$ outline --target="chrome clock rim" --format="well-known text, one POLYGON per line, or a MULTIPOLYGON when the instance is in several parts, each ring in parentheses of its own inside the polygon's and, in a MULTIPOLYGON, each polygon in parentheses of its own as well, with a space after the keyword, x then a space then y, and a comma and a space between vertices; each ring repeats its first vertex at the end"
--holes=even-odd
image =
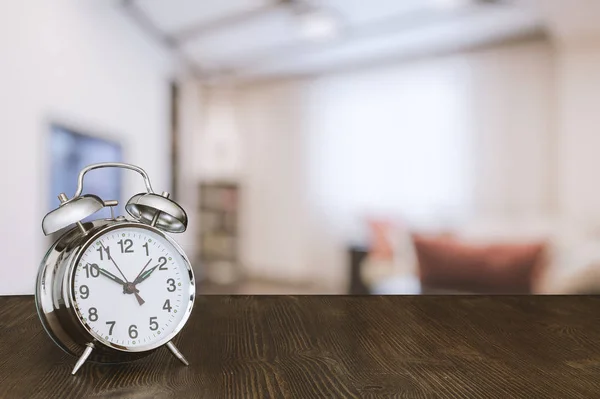
POLYGON ((69 301, 73 307, 75 316, 86 332, 92 336, 94 340, 104 346, 114 349, 118 351, 130 353, 135 352, 144 352, 153 350, 168 343, 181 331, 187 322, 192 311, 195 298, 195 281, 192 267, 187 257, 179 245, 170 237, 160 230, 142 223, 133 221, 125 221, 109 225, 96 232, 86 239, 86 243, 79 248, 78 252, 72 261, 69 267, 67 284, 69 301), (182 319, 170 333, 163 336, 159 339, 150 344, 144 345, 131 346, 115 344, 107 340, 102 336, 96 333, 86 321, 81 317, 78 305, 75 299, 74 284, 74 275, 78 264, 82 256, 98 237, 114 230, 122 229, 123 228, 137 228, 150 231, 158 235, 169 242, 183 261, 187 269, 190 282, 187 305, 182 319))

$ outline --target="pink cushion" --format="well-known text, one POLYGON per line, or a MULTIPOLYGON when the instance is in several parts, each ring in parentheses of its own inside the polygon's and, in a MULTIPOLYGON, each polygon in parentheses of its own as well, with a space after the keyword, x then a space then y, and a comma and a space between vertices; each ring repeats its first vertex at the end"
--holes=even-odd
POLYGON ((539 274, 544 252, 545 244, 541 243, 511 244, 473 245, 446 237, 442 238, 418 236, 413 236, 414 242, 419 264, 419 271, 422 284, 427 287, 458 290, 477 293, 531 293, 535 278, 539 274))

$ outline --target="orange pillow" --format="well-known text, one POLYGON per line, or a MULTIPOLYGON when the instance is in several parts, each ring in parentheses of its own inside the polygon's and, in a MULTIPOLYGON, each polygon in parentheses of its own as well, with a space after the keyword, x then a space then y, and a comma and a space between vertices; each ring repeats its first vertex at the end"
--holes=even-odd
POLYGON ((455 290, 477 293, 509 293, 516 294, 531 293, 535 278, 539 273, 545 247, 544 243, 512 244, 471 245, 452 238, 436 238, 420 236, 413 236, 419 267, 421 282, 425 287, 455 290))

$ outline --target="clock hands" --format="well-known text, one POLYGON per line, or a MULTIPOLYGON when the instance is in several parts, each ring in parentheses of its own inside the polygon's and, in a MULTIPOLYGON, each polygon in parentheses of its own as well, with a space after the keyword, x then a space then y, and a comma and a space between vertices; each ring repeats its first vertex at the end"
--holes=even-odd
MULTIPOLYGON (((124 284, 123 285, 123 293, 129 294, 133 293, 140 306, 144 304, 145 302, 138 293, 139 292, 133 283, 130 283, 111 255, 109 254, 108 258, 110 259, 119 272, 125 281, 120 283, 124 284)), ((104 250, 108 252, 102 243, 100 241, 100 245, 104 248, 104 250)), ((107 276, 115 281, 115 280, 107 275, 107 276)), ((117 277, 114 274, 113 277, 117 277)))
MULTIPOLYGON (((109 272, 105 269, 101 268, 98 268, 98 269, 100 273, 101 274, 107 277, 112 280, 121 285, 125 285, 126 283, 118 277, 109 272)), ((91 266, 89 263, 87 264, 91 266)))
POLYGON ((148 270, 137 278, 135 282, 134 282, 136 285, 140 283, 149 277, 153 272, 153 271, 157 269, 160 265, 156 265, 156 266, 148 270))
POLYGON ((138 293, 139 291, 133 285, 133 290, 136 290, 132 292, 134 293, 134 295, 140 306, 144 304, 145 302, 140 296, 138 293))
POLYGON ((124 288, 125 291, 133 291, 134 294, 140 306, 144 304, 146 302, 138 295, 139 291, 136 287, 137 283, 141 273, 145 270, 147 266, 151 263, 152 259, 150 259, 143 268, 140 272, 136 278, 133 283, 127 283, 124 288))
POLYGON ((140 280, 140 277, 148 265, 151 263, 152 259, 152 257, 145 265, 137 276, 134 280, 133 284, 137 284, 140 280))
MULTIPOLYGON (((128 282, 127 278, 125 276, 119 267, 114 260, 112 256, 111 257, 109 253, 108 259, 109 258, 110 259, 119 272, 123 278, 125 282, 128 282)), ((100 241, 100 245, 104 248, 104 250, 108 252, 106 248, 100 241)))
MULTIPOLYGON (((129 293, 129 294, 133 292, 141 306, 145 301, 138 295, 139 291, 135 286, 135 284, 131 283, 125 282, 105 269, 103 268, 98 268, 99 272, 113 281, 123 286, 123 294, 129 293)), ((92 266, 89 263, 87 264, 92 266)))

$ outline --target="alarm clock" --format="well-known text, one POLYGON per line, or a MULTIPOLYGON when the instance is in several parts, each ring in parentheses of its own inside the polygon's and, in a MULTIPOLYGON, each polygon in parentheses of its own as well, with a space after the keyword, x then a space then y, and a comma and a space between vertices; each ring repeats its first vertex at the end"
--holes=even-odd
POLYGON ((73 375, 87 360, 104 363, 119 363, 134 360, 148 355, 164 345, 184 364, 189 363, 171 341, 185 325, 191 313, 195 295, 195 281, 191 265, 185 253, 167 233, 180 233, 187 229, 187 216, 183 208, 169 198, 169 193, 155 194, 146 172, 137 166, 121 163, 98 163, 86 167, 79 172, 76 193, 70 199, 63 193, 59 194, 60 206, 46 215, 41 223, 45 236, 70 227, 51 246, 41 262, 36 284, 36 306, 43 327, 54 342, 67 353, 79 358, 72 371, 73 375), (84 175, 91 170, 108 167, 129 169, 143 176, 146 192, 134 195, 124 207, 130 217, 113 215, 117 200, 104 200, 93 194, 82 195, 84 175), (110 207, 110 218, 83 221, 105 207, 110 207))

